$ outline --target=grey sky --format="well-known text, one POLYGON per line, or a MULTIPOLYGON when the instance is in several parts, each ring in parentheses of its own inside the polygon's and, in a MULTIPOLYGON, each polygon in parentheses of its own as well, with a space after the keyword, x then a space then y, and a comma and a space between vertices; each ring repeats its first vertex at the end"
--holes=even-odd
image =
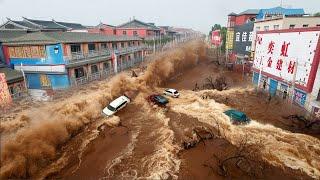
MULTIPOLYGON (((160 0, 81 0, 0 0, 0 23, 6 22, 5 16, 14 19, 20 19, 22 16, 31 18, 46 19, 53 19, 63 21, 78 22, 87 25, 96 25, 101 21, 108 24, 118 25, 129 20, 129 18, 135 16, 135 18, 146 22, 153 22, 159 25, 179 26, 191 28, 207 33, 212 25, 216 23, 225 25, 227 20, 227 15, 231 12, 238 13, 250 8, 268 8, 280 5, 280 0, 160 0)), ((320 11, 320 0, 283 0, 283 5, 295 8, 304 8, 306 13, 314 13, 320 11)))

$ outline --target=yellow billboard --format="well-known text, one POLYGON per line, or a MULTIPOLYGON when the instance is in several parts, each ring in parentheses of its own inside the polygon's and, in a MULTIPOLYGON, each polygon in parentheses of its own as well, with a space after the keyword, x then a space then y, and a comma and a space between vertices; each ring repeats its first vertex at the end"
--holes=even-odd
POLYGON ((229 29, 227 30, 226 45, 226 49, 233 49, 233 42, 234 34, 234 30, 229 29))
POLYGON ((6 78, 4 73, 0 73, 0 107, 2 107, 6 106, 12 102, 11 96, 6 82, 6 78))

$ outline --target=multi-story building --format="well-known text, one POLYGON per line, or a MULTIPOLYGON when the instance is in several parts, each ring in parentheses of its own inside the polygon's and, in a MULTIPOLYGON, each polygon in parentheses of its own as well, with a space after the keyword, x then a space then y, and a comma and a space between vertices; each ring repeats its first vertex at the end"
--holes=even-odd
POLYGON ((23 17, 23 21, 10 20, 12 19, 7 18, 7 22, 0 26, 0 30, 17 30, 36 31, 59 31, 78 32, 87 32, 87 28, 77 23, 60 22, 53 20, 49 21, 43 20, 36 20, 23 17))
POLYGON ((236 59, 236 54, 240 54, 238 55, 244 57, 244 52, 247 52, 242 47, 246 48, 249 40, 248 38, 251 31, 250 29, 251 27, 251 22, 255 21, 256 16, 260 10, 256 9, 249 9, 247 10, 242 12, 238 14, 234 13, 230 13, 228 16, 227 28, 226 47, 226 51, 228 56, 229 56, 228 60, 234 62, 236 59), (248 33, 244 35, 246 38, 242 40, 242 38, 240 38, 241 41, 237 41, 240 35, 241 37, 242 33, 248 33), (237 48, 235 48, 235 42, 237 42, 237 48), (235 27, 237 27, 237 32, 235 32, 235 27), (242 45, 242 41, 246 43, 244 43, 246 45, 242 45), (235 36, 238 35, 238 37, 235 36), (245 30, 246 32, 243 31, 245 30))
POLYGON ((139 37, 121 36, 110 36, 98 34, 71 32, 34 32, 12 39, 4 41, 3 46, 4 56, 7 64, 17 70, 23 70, 26 75, 27 85, 29 89, 38 89, 53 90, 66 88, 73 84, 77 84, 107 76, 112 73, 120 71, 141 60, 143 56, 143 50, 142 41, 139 37))
POLYGON ((130 21, 116 27, 116 35, 121 35, 136 36, 145 39, 151 39, 156 38, 160 36, 160 28, 159 28, 152 23, 145 23, 136 19, 134 19, 130 21))
POLYGON ((266 90, 272 96, 278 95, 285 99, 293 100, 294 103, 314 113, 319 111, 320 107, 320 68, 319 64, 320 60, 320 27, 314 27, 312 28, 299 28, 279 30, 262 31, 258 31, 257 34, 253 67, 253 83, 266 90))
POLYGON ((19 71, 14 70, 8 67, 5 62, 5 58, 2 49, 2 42, 11 39, 16 38, 20 36, 25 35, 27 32, 23 30, 14 31, 10 30, 0 30, 0 74, 3 73, 2 82, 3 86, 6 86, 8 93, 2 92, 4 93, 0 93, 4 101, 6 94, 10 94, 10 100, 13 99, 13 100, 17 99, 23 95, 25 91, 25 85, 23 76, 21 72, 19 71))

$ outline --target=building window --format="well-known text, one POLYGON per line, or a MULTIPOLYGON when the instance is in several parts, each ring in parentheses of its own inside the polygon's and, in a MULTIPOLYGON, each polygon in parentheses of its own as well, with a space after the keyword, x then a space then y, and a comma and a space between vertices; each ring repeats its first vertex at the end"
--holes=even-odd
POLYGON ((96 50, 96 47, 94 43, 89 43, 88 45, 88 49, 89 51, 93 51, 96 50))
POLYGON ((91 74, 99 72, 98 71, 98 66, 96 65, 91 65, 91 74))
POLYGON ((246 51, 249 52, 251 51, 251 46, 246 46, 246 51))
POLYGON ((303 24, 304 29, 305 28, 308 27, 308 24, 303 24))
POLYGON ((249 34, 249 39, 247 40, 251 42, 253 39, 253 34, 252 30, 249 34))
POLYGON ((109 62, 105 62, 104 64, 103 62, 103 68, 104 70, 108 70, 109 68, 109 62))
POLYGON ((116 43, 112 43, 112 49, 117 49, 118 48, 116 43))
POLYGON ((132 43, 131 45, 131 42, 128 42, 128 46, 131 47, 132 43))
POLYGON ((126 35, 128 33, 125 31, 123 31, 123 35, 126 35))
POLYGON ((138 46, 140 46, 140 42, 138 42, 138 46))
POLYGON ((274 25, 274 30, 278 30, 279 29, 279 25, 274 25))
POLYGON ((237 32, 236 35, 236 41, 240 41, 240 32, 237 32))
POLYGON ((258 25, 256 28, 256 31, 260 31, 260 27, 258 25))
POLYGON ((71 53, 81 52, 81 48, 80 44, 72 44, 70 45, 71 51, 71 53))
POLYGON ((102 50, 108 49, 107 43, 102 43, 101 45, 101 49, 104 49, 102 50))
POLYGON ((294 29, 295 27, 295 25, 294 24, 290 24, 289 29, 294 29))
POLYGON ((121 42, 121 48, 124 48, 124 42, 121 42))
POLYGON ((139 36, 138 35, 137 31, 133 31, 133 35, 135 36, 139 36))
POLYGON ((242 35, 242 40, 243 42, 247 41, 247 32, 243 32, 242 35))
POLYGON ((269 30, 269 26, 264 26, 264 31, 268 31, 269 30))
POLYGON ((315 26, 320 27, 320 24, 318 24, 315 26))
POLYGON ((85 75, 83 67, 79 68, 74 69, 75 74, 75 78, 79 78, 84 76, 85 75))

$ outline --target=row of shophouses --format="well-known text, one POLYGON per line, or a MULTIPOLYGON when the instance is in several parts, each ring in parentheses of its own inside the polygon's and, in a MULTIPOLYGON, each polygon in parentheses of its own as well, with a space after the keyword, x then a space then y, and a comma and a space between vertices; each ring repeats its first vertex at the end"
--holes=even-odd
POLYGON ((83 84, 93 80, 105 78, 142 62, 147 55, 155 51, 153 47, 148 47, 143 43, 148 39, 155 39, 160 36, 169 36, 176 41, 181 41, 196 34, 193 30, 177 28, 177 32, 166 26, 157 27, 152 23, 145 23, 139 20, 133 19, 126 23, 118 26, 112 26, 100 23, 99 25, 89 27, 74 23, 60 22, 53 20, 47 21, 30 19, 23 17, 23 21, 17 21, 8 19, 7 22, 0 26, 0 104, 6 104, 5 102, 20 98, 27 91, 29 95, 40 96, 44 95, 48 97, 55 90, 68 88, 71 86, 83 84))
POLYGON ((253 82, 256 86, 265 90, 272 96, 279 96, 284 99, 292 102, 304 108, 314 114, 320 112, 320 69, 319 65, 320 57, 320 17, 316 17, 305 13, 303 9, 297 9, 277 7, 268 9, 249 9, 238 14, 232 12, 228 15, 226 47, 227 59, 228 63, 233 65, 237 68, 243 70, 248 70, 253 73, 253 82))

